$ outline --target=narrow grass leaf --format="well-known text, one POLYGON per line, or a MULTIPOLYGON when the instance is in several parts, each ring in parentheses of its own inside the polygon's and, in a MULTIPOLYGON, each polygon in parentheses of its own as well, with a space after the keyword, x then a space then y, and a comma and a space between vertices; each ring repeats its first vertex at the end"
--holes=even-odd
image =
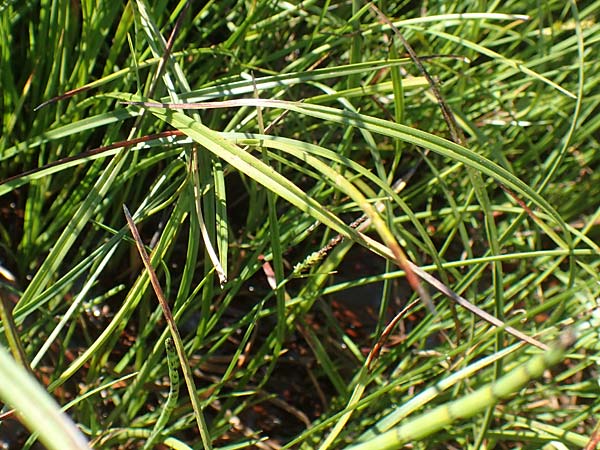
POLYGON ((67 415, 61 411, 60 406, 54 401, 33 376, 15 362, 1 346, 0 349, 0 398, 9 405, 17 410, 19 417, 30 430, 38 433, 40 441, 50 450, 86 450, 90 449, 86 439, 67 415))

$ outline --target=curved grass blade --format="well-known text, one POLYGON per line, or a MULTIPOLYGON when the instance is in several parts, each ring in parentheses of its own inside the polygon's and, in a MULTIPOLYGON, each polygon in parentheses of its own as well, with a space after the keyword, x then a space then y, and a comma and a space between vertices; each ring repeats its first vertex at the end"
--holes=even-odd
MULTIPOLYGON (((172 125, 221 158, 272 191, 284 198, 301 210, 305 211, 321 222, 332 228, 345 237, 360 243, 369 248, 366 238, 360 233, 345 224, 337 217, 326 210, 319 204, 290 181, 265 163, 246 152, 233 143, 222 138, 219 134, 182 113, 152 108, 152 113, 157 117, 172 125)), ((408 259, 393 235, 375 209, 361 196, 359 202, 371 219, 386 246, 391 252, 393 261, 405 270, 407 280, 411 286, 419 295, 428 307, 433 311, 434 307, 427 292, 421 284, 408 263, 408 259)), ((338 174, 334 174, 336 181, 350 189, 351 185, 346 179, 338 174)), ((125 95, 125 98, 134 99, 138 97, 125 95)), ((355 189, 354 195, 361 195, 355 189)), ((256 106, 261 106, 258 98, 256 106)))

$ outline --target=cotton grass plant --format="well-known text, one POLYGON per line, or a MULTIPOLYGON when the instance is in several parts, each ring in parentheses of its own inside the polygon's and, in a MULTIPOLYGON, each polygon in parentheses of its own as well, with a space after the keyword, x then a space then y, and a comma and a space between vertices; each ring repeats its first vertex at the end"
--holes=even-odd
POLYGON ((599 185, 598 173, 598 3, 506 2, 500 5, 427 3, 420 10, 404 2, 206 2, 73 2, 61 0, 0 4, 2 110, 0 166, 3 363, 0 384, 4 386, 22 371, 29 381, 0 391, 4 405, 0 436, 17 448, 30 448, 37 438, 49 448, 355 448, 536 448, 595 447, 598 408, 597 334, 599 185), (27 420, 42 401, 49 408, 42 418, 27 420), (17 419, 29 429, 8 433, 17 419), (122 206, 132 212, 129 226, 122 206))

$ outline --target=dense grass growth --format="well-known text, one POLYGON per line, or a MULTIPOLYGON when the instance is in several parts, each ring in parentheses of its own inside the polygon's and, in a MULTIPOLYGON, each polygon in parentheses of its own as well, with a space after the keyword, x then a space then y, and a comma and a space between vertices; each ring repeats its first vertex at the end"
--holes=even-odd
POLYGON ((12 448, 31 448, 38 436, 47 448, 83 448, 82 437, 94 448, 400 448, 408 442, 415 448, 573 448, 587 445, 600 410, 597 379, 600 209, 599 100, 600 2, 374 2, 375 7, 359 1, 157 1, 9 1, 0 2, 0 292, 2 299, 0 398, 5 401, 0 436, 12 448), (40 386, 65 410, 81 432, 60 414, 40 386), (133 217, 128 227, 124 204, 133 217), (135 229, 144 245, 136 248, 135 229))

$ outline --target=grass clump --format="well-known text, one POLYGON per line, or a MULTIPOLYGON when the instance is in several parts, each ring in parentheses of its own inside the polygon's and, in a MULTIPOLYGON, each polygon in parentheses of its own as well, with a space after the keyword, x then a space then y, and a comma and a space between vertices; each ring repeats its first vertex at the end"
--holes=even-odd
POLYGON ((2 391, 4 439, 16 448, 31 448, 37 438, 49 448, 83 448, 82 437, 94 448, 399 448, 410 442, 414 447, 527 448, 595 445, 597 335, 599 183, 598 177, 597 12, 600 3, 505 2, 499 7, 470 4, 428 4, 420 10, 405 2, 205 2, 59 2, 4 2, 0 7, 1 34, 0 239, 3 346, 12 353, 0 375, 6 382, 19 369, 35 385, 40 383, 77 425, 61 418, 61 425, 25 420, 32 407, 18 398, 46 398, 39 390, 2 391), (132 223, 126 224, 123 206, 131 211, 132 223), (14 427, 19 417, 30 431, 14 427), (64 433, 49 434, 52 427, 64 427, 64 433))

